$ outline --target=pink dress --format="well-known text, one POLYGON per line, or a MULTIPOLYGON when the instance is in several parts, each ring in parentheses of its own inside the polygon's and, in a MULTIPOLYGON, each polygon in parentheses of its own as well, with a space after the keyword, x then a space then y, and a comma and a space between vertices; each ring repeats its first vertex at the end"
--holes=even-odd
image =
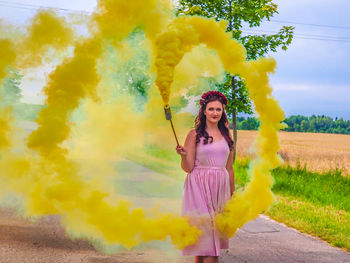
POLYGON ((229 147, 224 137, 219 141, 203 145, 204 138, 202 137, 196 148, 196 157, 194 169, 187 175, 184 186, 182 208, 182 215, 189 218, 191 224, 199 228, 202 232, 197 242, 193 245, 183 248, 183 255, 202 256, 220 256, 220 249, 228 249, 228 239, 219 233, 216 228, 214 218, 215 214, 222 210, 227 200, 230 199, 230 184, 229 175, 225 167, 226 165, 229 153, 229 147))

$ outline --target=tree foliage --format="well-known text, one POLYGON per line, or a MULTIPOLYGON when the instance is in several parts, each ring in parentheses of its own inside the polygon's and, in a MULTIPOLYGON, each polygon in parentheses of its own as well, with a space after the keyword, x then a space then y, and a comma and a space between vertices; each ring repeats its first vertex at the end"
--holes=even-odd
POLYGON ((243 117, 238 117, 237 120, 237 129, 240 130, 258 130, 260 123, 258 119, 254 117, 248 117, 247 119, 243 117))
POLYGON ((13 110, 14 117, 18 120, 25 121, 33 121, 36 119, 39 112, 45 105, 40 105, 25 103, 23 103, 20 101, 22 97, 22 91, 20 87, 23 76, 19 72, 17 69, 10 69, 7 77, 3 81, 1 86, 0 84, 0 93, 1 97, 0 104, 1 107, 6 107, 10 106, 13 110))
MULTIPOLYGON (((247 60, 256 59, 265 55, 271 51, 276 53, 278 46, 285 50, 292 40, 294 28, 289 26, 283 26, 278 33, 269 35, 263 34, 259 35, 253 34, 244 34, 242 30, 245 25, 249 26, 250 28, 259 27, 264 20, 269 20, 273 15, 278 13, 277 9, 277 5, 270 0, 180 0, 177 9, 177 14, 196 15, 213 18, 217 21, 224 20, 228 21, 227 32, 231 33, 233 38, 240 41, 247 50, 247 60)), ((232 84, 232 75, 226 74, 225 82, 217 85, 225 94, 230 99, 231 103, 227 110, 230 118, 234 109, 237 113, 242 112, 252 114, 252 105, 248 96, 248 93, 243 81, 237 76, 232 84)))
MULTIPOLYGON (((269 35, 263 34, 252 34, 243 32, 243 28, 247 26, 251 29, 260 26, 264 20, 269 20, 274 15, 278 13, 276 4, 271 0, 180 0, 177 9, 177 15, 197 15, 215 19, 217 21, 224 20, 228 21, 226 30, 232 34, 232 38, 241 42, 244 46, 247 52, 247 59, 250 60, 265 56, 269 52, 276 52, 279 46, 285 51, 291 43, 293 36, 294 27, 288 26, 283 26, 277 33, 269 35)), ((232 122, 234 140, 237 141, 237 131, 236 114, 242 112, 248 114, 252 114, 253 110, 251 101, 243 80, 238 76, 227 74, 224 83, 216 83, 215 87, 226 95, 229 100, 229 106, 226 108, 229 118, 232 122)))
MULTIPOLYGON (((327 133, 344 134, 350 134, 350 120, 345 120, 342 118, 336 118, 334 119, 330 117, 322 115, 320 116, 313 115, 308 117, 300 115, 292 115, 283 121, 289 126, 284 131, 297 132, 327 133)), ((251 117, 246 118, 242 117, 237 117, 237 126, 239 130, 257 130, 260 124, 258 119, 251 117)))
POLYGON ((284 121, 288 126, 285 130, 287 131, 304 132, 330 133, 345 134, 350 134, 350 120, 347 121, 341 118, 340 119, 336 118, 334 120, 330 117, 322 115, 323 116, 317 116, 313 115, 309 117, 299 115, 291 116, 284 121))
POLYGON ((149 74, 150 63, 149 62, 149 53, 139 45, 145 41, 145 37, 142 31, 135 29, 125 42, 125 46, 126 52, 123 48, 117 49, 111 46, 108 50, 110 54, 108 59, 104 62, 110 66, 110 74, 113 80, 113 83, 118 83, 120 87, 116 88, 116 95, 122 92, 129 94, 133 94, 138 100, 144 101, 147 97, 147 93, 151 84, 151 80, 149 74), (117 60, 114 57, 119 56, 117 60))
POLYGON ((21 81, 23 76, 19 74, 18 70, 12 69, 9 72, 9 76, 5 78, 0 86, 0 94, 1 100, 0 105, 2 106, 6 106, 13 105, 19 103, 19 102, 22 97, 20 86, 21 81))

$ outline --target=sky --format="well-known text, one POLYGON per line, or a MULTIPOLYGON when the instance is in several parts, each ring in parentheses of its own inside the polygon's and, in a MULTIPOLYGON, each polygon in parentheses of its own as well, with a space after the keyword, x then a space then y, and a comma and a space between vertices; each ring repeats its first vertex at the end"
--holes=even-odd
MULTIPOLYGON (((350 120, 350 19, 348 13, 350 9, 350 1, 346 0, 275 0, 279 13, 272 18, 270 22, 264 22, 260 28, 252 29, 260 33, 270 34, 272 32, 276 32, 283 26, 295 26, 295 38, 286 52, 280 49, 275 53, 268 54, 276 59, 278 68, 271 78, 271 84, 274 90, 273 95, 279 101, 287 116, 300 114, 305 116, 318 115, 325 115, 350 120)), ((0 19, 4 22, 22 25, 35 14, 35 6, 49 6, 78 11, 93 12, 97 0, 0 0, 0 19)), ((22 83, 25 102, 39 103, 44 100, 40 91, 46 80, 41 77, 53 68, 45 67, 26 75, 22 83)), ((62 15, 66 12, 61 10, 62 15)))
POLYGON ((276 53, 271 54, 277 61, 278 68, 271 78, 271 83, 274 90, 274 95, 279 101, 287 116, 300 114, 309 116, 313 114, 342 118, 350 120, 350 22, 348 10, 350 10, 350 1, 344 0, 295 0, 291 1, 281 0, 276 2, 279 6, 279 13, 272 20, 293 22, 309 24, 335 26, 337 27, 326 27, 286 23, 269 22, 264 24, 260 30, 265 31, 273 31, 284 25, 291 25, 295 27, 295 38, 286 52, 280 50, 276 53), (337 41, 320 40, 329 38, 337 39, 337 41))

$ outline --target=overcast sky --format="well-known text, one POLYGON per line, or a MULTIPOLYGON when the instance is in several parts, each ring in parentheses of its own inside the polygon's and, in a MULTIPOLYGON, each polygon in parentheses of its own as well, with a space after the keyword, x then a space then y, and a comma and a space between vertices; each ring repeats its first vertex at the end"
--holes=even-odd
MULTIPOLYGON (((333 117, 340 117, 350 120, 350 23, 349 15, 350 1, 346 0, 274 0, 279 7, 279 14, 272 19, 275 22, 265 22, 262 27, 254 30, 268 33, 275 32, 284 25, 290 25, 295 27, 296 36, 288 50, 270 54, 277 60, 278 68, 275 74, 271 76, 271 83, 274 89, 274 95, 279 101, 287 116, 295 114, 310 115, 327 115, 333 117), (312 24, 316 26, 302 24, 312 24)), ((21 25, 35 14, 35 6, 50 6, 92 12, 96 4, 96 0, 0 0, 0 18, 4 21, 21 25)), ((32 75, 23 80, 27 83, 34 80, 37 84, 38 90, 24 90, 25 100, 35 102, 42 100, 38 94, 43 81, 32 75)))

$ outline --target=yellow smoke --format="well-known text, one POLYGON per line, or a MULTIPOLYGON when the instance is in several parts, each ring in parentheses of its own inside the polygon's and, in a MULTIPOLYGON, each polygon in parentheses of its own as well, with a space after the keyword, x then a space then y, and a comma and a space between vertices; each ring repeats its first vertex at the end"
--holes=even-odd
MULTIPOLYGON (((135 1, 135 5, 125 5, 125 1, 104 1, 100 3, 100 8, 94 17, 97 27, 96 35, 86 39, 78 40, 74 48, 74 54, 72 58, 66 58, 49 76, 48 82, 44 89, 46 96, 46 106, 39 114, 37 121, 39 127, 28 137, 25 155, 10 154, 1 161, 1 167, 3 171, 4 180, 9 188, 23 197, 27 216, 53 214, 60 214, 64 224, 69 231, 79 235, 103 239, 106 243, 121 244, 127 248, 153 240, 165 240, 170 236, 172 242, 176 247, 181 248, 195 242, 199 234, 197 229, 190 226, 186 219, 169 213, 160 213, 148 216, 142 208, 134 208, 131 203, 117 198, 113 193, 112 189, 102 189, 106 185, 97 181, 98 174, 86 179, 80 172, 79 162, 74 161, 69 158, 69 147, 65 146, 65 142, 70 138, 73 125, 70 121, 73 111, 77 109, 82 100, 91 99, 91 104, 87 106, 87 113, 93 109, 99 114, 105 110, 109 112, 105 119, 97 115, 99 122, 93 125, 100 124, 104 132, 108 129, 117 129, 117 136, 110 131, 109 137, 104 137, 91 142, 92 147, 97 144, 106 150, 106 154, 123 149, 122 145, 126 144, 125 136, 134 135, 126 130, 122 133, 121 123, 125 122, 131 124, 130 111, 125 110, 124 120, 119 114, 127 106, 119 101, 111 101, 120 104, 110 106, 98 105, 99 99, 96 92, 100 79, 97 68, 98 61, 109 42, 115 45, 124 38, 137 26, 144 26, 147 33, 152 35, 162 26, 164 7, 156 1, 145 5, 144 1, 135 1), (116 118, 115 126, 107 127, 103 125, 103 121, 111 121, 112 116, 116 118), (115 17, 116 13, 125 16, 125 20, 116 22, 115 17), (121 30, 115 31, 115 24, 121 25, 121 30), (119 147, 109 149, 110 145, 119 147), (108 139, 113 135, 115 140, 108 139), (115 33, 111 35, 111 27, 115 33)), ((27 56, 46 52, 46 46, 58 47, 53 45, 51 33, 46 36, 41 33, 38 47, 34 46, 27 56)), ((30 26, 31 36, 39 32, 48 32, 51 26, 58 26, 54 23, 44 23, 46 17, 38 15, 39 19, 34 19, 34 24, 30 26), (36 23, 40 25, 38 30, 36 23)), ((28 37, 24 42, 27 47, 35 43, 35 38, 28 37)), ((66 45, 70 38, 66 38, 58 45, 66 45)), ((92 135, 91 126, 83 126, 82 130, 87 129, 92 135)), ((93 22, 92 31, 96 30, 93 22)), ((81 147, 78 140, 77 149, 81 147)), ((70 34, 61 27, 64 33, 70 34)), ((104 161, 96 158, 95 161, 104 161)), ((95 119, 93 114, 90 119, 95 119)), ((153 124, 145 124, 146 127, 153 124)))
POLYGON ((245 80, 256 109, 262 124, 259 130, 259 134, 256 142, 257 158, 250 171, 252 175, 252 180, 243 191, 236 192, 232 199, 227 202, 223 212, 216 216, 216 222, 220 230, 230 237, 234 235, 237 229, 256 217, 262 212, 268 209, 274 200, 274 196, 270 189, 273 181, 269 170, 281 164, 277 154, 279 148, 278 131, 281 127, 280 123, 284 118, 284 114, 277 101, 273 99, 271 94, 272 90, 268 83, 268 74, 274 72, 275 62, 272 58, 263 58, 256 61, 246 61, 246 55, 245 50, 239 42, 231 40, 231 36, 224 31, 225 24, 199 17, 182 17, 173 21, 168 31, 159 36, 156 41, 157 55, 156 59, 157 73, 156 83, 162 96, 164 104, 168 104, 170 95, 170 88, 174 79, 174 68, 179 64, 185 53, 189 52, 194 46, 204 43, 209 48, 216 50, 225 70, 233 74, 238 74, 245 80))
MULTIPOLYGON (((115 173, 112 163, 123 158, 125 151, 142 149, 143 145, 150 144, 173 149, 174 142, 169 138, 171 133, 169 125, 164 119, 164 114, 161 104, 176 104, 189 89, 196 89, 197 94, 203 87, 195 88, 203 71, 205 76, 220 78, 222 71, 220 60, 225 71, 239 74, 245 79, 262 122, 259 138, 256 146, 259 157, 252 169, 253 179, 244 192, 236 194, 226 207, 224 213, 217 217, 218 226, 230 236, 243 224, 268 208, 272 201, 270 169, 279 163, 277 156, 279 123, 283 118, 283 113, 271 96, 267 73, 272 72, 275 66, 273 59, 264 59, 247 63, 244 47, 225 33, 225 24, 197 17, 172 18, 170 1, 153 0, 145 1, 104 0, 100 1, 89 25, 91 36, 76 40, 67 22, 53 13, 41 11, 34 18, 20 44, 13 46, 9 40, 0 40, 0 79, 6 76, 6 67, 12 64, 23 69, 39 65, 50 48, 61 51, 74 44, 74 54, 63 61, 49 76, 44 91, 46 98, 46 107, 40 112, 37 120, 38 128, 26 140, 26 147, 22 144, 20 153, 16 153, 10 149, 11 114, 0 111, 0 144, 2 148, 0 164, 0 177, 6 189, 14 192, 23 198, 27 216, 37 216, 59 214, 66 229, 77 236, 98 238, 109 244, 120 244, 128 248, 153 240, 166 240, 169 236, 176 247, 182 248, 195 242, 200 234, 198 229, 190 225, 186 219, 174 214, 147 211, 141 208, 135 208, 131 202, 123 200, 115 193, 108 181, 115 173), (136 29, 144 31, 147 39, 152 43, 151 60, 156 73, 155 85, 151 83, 145 108, 136 110, 132 108, 133 97, 122 93, 115 97, 111 97, 111 80, 106 79, 104 64, 108 49, 111 45, 119 52, 116 58, 122 61, 132 58, 133 50, 124 40, 136 29), (72 122, 72 115, 81 108, 86 115, 86 119, 77 123, 72 122), (174 94, 169 91, 174 81, 174 94), (207 47, 194 48, 202 43, 207 47)), ((176 114, 174 122, 179 131, 180 138, 184 138, 192 118, 188 113, 176 114)), ((16 146, 20 143, 14 139, 16 146)))
POLYGON ((141 0, 126 1, 122 0, 104 0, 102 1, 98 1, 98 6, 97 11, 93 16, 92 31, 94 31, 97 36, 111 40, 115 43, 117 43, 125 38, 136 27, 142 28, 145 32, 148 38, 152 39, 168 24, 172 17, 171 14, 171 1, 163 0, 151 0, 147 1, 141 0))
MULTIPOLYGON (((9 40, 5 39, 0 39, 0 85, 2 84, 2 80, 6 75, 8 67, 15 61, 16 56, 15 51, 12 44, 9 40)), ((6 147, 10 146, 10 131, 11 131, 10 127, 12 118, 11 109, 7 108, 0 108, 0 150, 6 147)), ((1 101, 1 93, 0 95, 0 103, 1 101)))
POLYGON ((13 47, 13 45, 9 40, 5 39, 0 39, 0 54, 1 58, 0 63, 0 82, 6 75, 6 73, 7 67, 11 65, 15 60, 16 56, 15 51, 13 47))
MULTIPOLYGON (((27 35, 20 40, 16 39, 12 41, 8 39, 0 39, 0 84, 5 76, 8 67, 17 67, 24 69, 36 65, 40 65, 43 55, 47 52, 50 47, 60 50, 68 46, 71 41, 73 36, 72 31, 65 23, 64 19, 57 17, 54 13, 46 11, 40 11, 33 19, 32 24, 27 29, 27 35), (15 40, 18 44, 14 44, 15 40)), ((9 135, 8 135, 13 118, 11 108, 0 109, 0 121, 1 125, 0 130, 0 146, 9 146, 9 135)), ((7 28, 3 24, 2 27, 7 28)), ((8 33, 4 35, 12 35, 8 33)), ((5 32, 5 29, 0 30, 5 32)))
POLYGON ((52 48, 60 52, 73 43, 73 30, 68 25, 65 19, 57 16, 56 14, 51 11, 39 11, 33 18, 29 27, 27 28, 26 33, 18 47, 18 51, 20 55, 20 61, 18 61, 19 67, 22 68, 35 67, 40 65, 46 53, 52 48))

